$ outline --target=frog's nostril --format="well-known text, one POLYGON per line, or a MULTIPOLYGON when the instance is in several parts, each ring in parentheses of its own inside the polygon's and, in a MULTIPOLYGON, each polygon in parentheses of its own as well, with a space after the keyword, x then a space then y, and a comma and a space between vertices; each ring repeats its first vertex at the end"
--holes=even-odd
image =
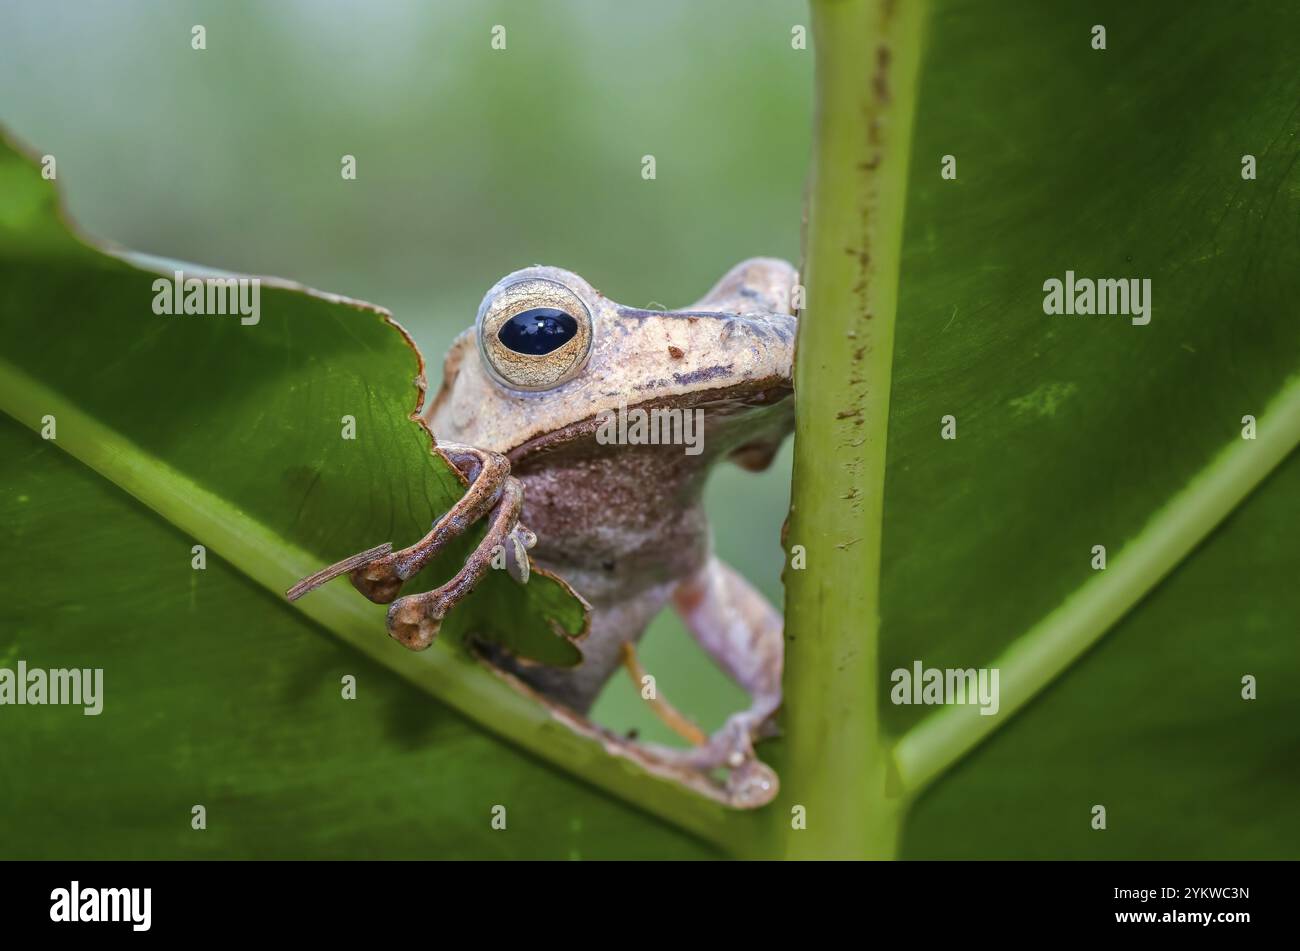
POLYGON ((560 309, 548 307, 537 307, 519 313, 501 325, 496 335, 502 344, 515 353, 538 356, 550 353, 560 348, 577 334, 578 326, 574 317, 560 309))

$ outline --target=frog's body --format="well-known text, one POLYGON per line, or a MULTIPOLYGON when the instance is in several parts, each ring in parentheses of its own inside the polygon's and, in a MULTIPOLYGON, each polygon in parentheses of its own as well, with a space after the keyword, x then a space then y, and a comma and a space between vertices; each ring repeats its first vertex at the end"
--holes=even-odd
MULTIPOLYGON (((754 758, 751 744, 779 705, 782 645, 780 616, 746 582, 714 557, 700 495, 712 466, 729 458, 751 469, 765 466, 792 427, 791 375, 796 321, 789 308, 796 271, 782 260, 754 259, 736 266, 692 309, 664 312, 623 307, 604 297, 572 272, 538 266, 507 276, 485 296, 476 327, 457 338, 446 358, 442 387, 425 415, 443 453, 471 479, 471 490, 423 541, 405 551, 342 563, 365 594, 384 602, 442 545, 437 536, 457 533, 476 517, 494 516, 485 544, 510 547, 525 579, 529 558, 568 582, 593 608, 581 665, 568 670, 496 659, 546 697, 582 713, 588 708, 655 615, 671 602, 705 650, 754 697, 751 709, 733 717, 711 741, 692 751, 655 750, 658 759, 706 771, 721 765, 733 767, 732 800, 742 806, 768 800, 775 791, 775 778, 754 758), (704 427, 685 445, 610 441, 609 419, 655 409, 698 413, 704 427), (519 328, 557 334, 548 344, 510 334, 519 328), (502 346, 506 339, 523 350, 554 348, 546 353, 528 353, 502 346)), ((398 600, 390 612, 390 631, 410 647, 428 646, 445 612, 487 569, 467 563, 465 571, 439 590, 398 600)))

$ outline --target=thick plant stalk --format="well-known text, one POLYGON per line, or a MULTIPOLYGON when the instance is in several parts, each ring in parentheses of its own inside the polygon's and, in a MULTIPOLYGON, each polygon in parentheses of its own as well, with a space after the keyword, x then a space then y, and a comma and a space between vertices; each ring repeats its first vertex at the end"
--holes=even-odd
POLYGON ((795 373, 796 419, 794 486, 787 544, 793 556, 786 570, 785 748, 782 757, 783 809, 773 809, 773 855, 818 858, 886 858, 895 854, 901 804, 878 714, 880 681, 877 654, 883 486, 893 341, 912 121, 924 12, 921 0, 812 0, 816 58, 816 114, 803 273, 807 296, 799 333, 795 373), (795 545, 806 551, 806 567, 799 569, 795 545))

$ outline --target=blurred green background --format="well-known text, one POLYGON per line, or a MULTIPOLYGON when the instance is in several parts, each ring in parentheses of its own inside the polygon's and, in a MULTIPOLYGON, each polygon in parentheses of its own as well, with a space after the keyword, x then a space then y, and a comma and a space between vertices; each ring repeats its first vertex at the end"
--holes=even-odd
MULTIPOLYGON (((414 334, 428 362, 431 387, 441 380, 441 355, 455 334, 471 324, 481 296, 501 275, 541 262, 575 270, 612 298, 634 306, 685 306, 734 263, 753 254, 798 257, 803 180, 809 150, 812 52, 792 49, 791 27, 808 21, 801 0, 677 0, 644 5, 574 0, 531 2, 167 2, 6 4, 0 15, 0 121, 38 153, 53 154, 71 215, 85 234, 136 250, 237 271, 281 276, 385 306, 414 334), (191 50, 192 25, 206 26, 206 51, 191 50), (357 180, 342 180, 340 158, 356 156, 357 180), (506 50, 491 49, 491 29, 506 27, 506 50), (642 179, 642 156, 656 157, 656 180, 642 179)), ((770 470, 759 477, 730 468, 716 474, 707 492, 719 553, 780 603, 780 527, 788 506, 789 445, 770 470)), ((643 641, 642 659, 671 701, 709 727, 746 700, 692 643, 674 616, 664 614, 643 641)), ((622 677, 614 679, 595 711, 596 720, 662 741, 671 740, 622 677)))

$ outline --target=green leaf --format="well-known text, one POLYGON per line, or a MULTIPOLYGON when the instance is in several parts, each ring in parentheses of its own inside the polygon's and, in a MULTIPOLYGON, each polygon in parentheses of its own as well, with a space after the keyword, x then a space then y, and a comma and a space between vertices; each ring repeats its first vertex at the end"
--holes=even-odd
POLYGON ((970 4, 936 5, 922 82, 905 245, 886 494, 882 666, 1000 666, 1004 709, 997 715, 886 705, 886 726, 904 736, 898 754, 906 782, 921 784, 1059 675, 1062 681, 924 800, 907 832, 905 854, 1147 856, 1295 855, 1297 771, 1282 754, 1300 739, 1294 692, 1300 603, 1274 566, 1300 563, 1297 537, 1268 519, 1295 519, 1297 459, 1246 498, 1300 442, 1300 338, 1293 319, 1300 286, 1297 74, 1285 62, 1300 10, 1279 4, 1100 4, 1065 15, 1044 4, 1020 3, 997 18, 970 4), (1122 317, 1046 316, 1042 283, 1070 269, 1080 276, 1152 279, 1151 323, 1139 327, 1122 317), (957 415, 959 439, 938 440, 939 418, 957 415), (949 838, 958 807, 972 832, 968 843, 949 838), (955 183, 938 177, 943 153, 959 158, 955 183), (1090 809, 1107 805, 1108 831, 1091 830, 1090 809), (1242 676, 1258 677, 1260 700, 1242 700, 1242 676), (1244 415, 1258 417, 1258 439, 1242 439, 1244 415), (1090 567, 1094 545, 1108 548, 1106 570, 1090 567), (1090 45, 1093 24, 1106 26, 1106 50, 1090 45), (1257 159, 1258 179, 1241 177, 1246 153, 1257 159))
POLYGON ((1300 710, 1300 655, 1294 635, 1300 614, 1295 526, 1300 524, 1300 455, 1293 454, 1191 557, 1048 690, 918 801, 902 841, 904 857, 1295 859, 1300 841, 1300 818, 1295 810, 1300 771, 1295 753, 1300 710), (1258 700, 1243 700, 1241 678, 1248 673, 1258 679, 1258 700), (1107 808, 1107 830, 1093 831, 1090 810, 1099 803, 1107 808))
MULTIPOLYGON (((22 769, 5 770, 6 799, 25 817, 40 803, 64 804, 5 840, 13 855, 329 854, 426 855, 432 841, 446 854, 624 854, 619 839, 650 856, 699 854, 701 846, 596 795, 480 732, 483 727, 689 828, 719 834, 718 807, 612 756, 483 669, 459 643, 471 633, 554 663, 573 663, 587 613, 565 584, 536 570, 525 587, 495 576, 452 613, 435 648, 415 655, 386 637, 384 611, 338 580, 290 606, 281 592, 321 565, 389 539, 400 546, 416 539, 464 490, 458 474, 431 452, 428 433, 408 417, 423 395, 422 366, 409 340, 379 308, 263 279, 257 323, 234 316, 162 316, 153 310, 157 261, 112 257, 80 242, 59 221, 54 190, 32 162, 6 144, 0 151, 0 406, 12 419, 3 430, 6 597, 0 627, 0 656, 32 666, 105 668, 105 712, 97 718, 56 706, 5 707, 0 744, 22 769), (492 838, 490 808, 499 802, 518 809, 508 827, 524 834, 492 838), (382 672, 384 666, 481 724, 479 729, 382 672), (207 805, 213 835, 190 836, 190 805, 207 805), (456 831, 407 839, 403 826, 432 830, 433 820, 456 831), (355 674, 359 700, 342 699, 340 677, 355 674), (302 825, 264 840, 287 813, 302 825), (210 552, 206 569, 191 568, 194 544, 210 552), (88 812, 73 806, 88 787, 97 789, 88 812), (322 637, 313 620, 364 655, 322 637), (344 417, 355 418, 356 439, 342 439, 344 417), (85 752, 61 768, 74 746, 85 752)), ((450 578, 474 537, 427 568, 412 591, 450 578)))
MULTIPOLYGON (((0 406, 20 421, 2 426, 4 561, 12 592, 0 610, 0 664, 105 666, 107 707, 99 719, 65 708, 6 708, 0 720, 0 797, 25 823, 3 848, 14 855, 427 855, 606 855, 713 855, 676 825, 738 854, 946 857, 1296 857, 1300 726, 1300 599, 1294 582, 1300 497, 1300 334, 1296 333, 1300 131, 1291 47, 1300 11, 1273 3, 1101 2, 1081 8, 1032 0, 814 0, 819 110, 805 264, 809 295, 799 347, 799 428, 790 543, 806 546, 807 569, 789 573, 786 738, 775 745, 782 799, 757 815, 736 816, 611 757, 482 669, 457 647, 467 612, 448 621, 445 643, 411 656, 382 636, 382 612, 337 582, 290 609, 278 592, 322 562, 387 539, 409 542, 459 487, 391 459, 429 461, 423 436, 404 419, 412 404, 410 353, 375 312, 285 289, 265 291, 263 326, 153 316, 139 271, 80 245, 52 215, 50 194, 26 165, 0 161, 0 406), (890 672, 924 666, 1000 669, 1000 712, 891 704, 890 672), (1078 276, 1152 279, 1152 322, 1043 314, 1044 280, 1078 276), (657 822, 520 753, 522 749, 670 822, 657 822), (354 446, 337 442, 339 415, 354 412, 363 435, 354 446), (510 832, 490 832, 489 809, 510 802, 510 832), (52 411, 60 422, 53 444, 30 433, 52 411), (194 542, 215 553, 204 573, 188 567, 194 542), (209 805, 209 831, 189 830, 192 804, 209 805), (338 699, 343 674, 359 677, 358 700, 338 699), (309 409, 293 419, 267 410, 290 400, 309 409), (1244 415, 1257 417, 1257 439, 1241 439, 1244 415), (1105 571, 1091 568, 1093 546, 1107 547, 1105 571), (1094 806, 1107 807, 1106 831, 1091 828, 1094 806), (1107 49, 1092 48, 1093 25, 1106 26, 1107 49), (281 311, 312 328, 287 335, 281 311), (1257 179, 1240 177, 1245 154, 1257 159, 1257 179), (157 327, 193 323, 182 342, 157 327), (1258 681, 1258 700, 1241 698, 1246 675, 1258 681), (951 414, 959 436, 941 439, 941 419, 951 414), (945 155, 956 158, 956 180, 940 177, 945 155), (807 828, 792 828, 792 807, 805 807, 807 828)), ((484 588, 472 616, 538 651, 567 649, 544 615, 484 588)), ((572 601, 546 602, 572 632, 572 601)), ((698 220, 750 220, 752 208, 698 220)), ((739 173, 768 176, 760 160, 739 173)))
POLYGON ((872 735, 855 761, 833 767, 847 796, 826 796, 826 811, 865 802, 864 815, 817 834, 781 833, 780 851, 952 857, 1296 857, 1300 771, 1289 753, 1300 739, 1300 703, 1291 687, 1300 671, 1300 601, 1289 578, 1299 560, 1300 339, 1293 314, 1300 289, 1298 144, 1300 80, 1286 63, 1300 11, 1274 4, 1096 4, 1074 12, 1039 3, 933 3, 923 18, 915 5, 816 2, 820 112, 809 221, 809 293, 796 380, 801 412, 791 539, 830 565, 791 584, 788 704, 805 703, 803 745, 786 756, 808 770, 843 728, 872 735), (1000 710, 987 716, 975 704, 936 706, 891 703, 891 673, 923 667, 999 670, 1000 710), (1045 314, 1045 281, 1077 277, 1151 279, 1150 319, 1045 314), (890 166, 914 124, 903 236, 891 233, 890 166), (911 115, 906 53, 924 32, 924 51, 911 115), (871 372, 845 372, 844 335, 865 348, 871 372), (860 697, 866 671, 868 704, 815 706, 818 689, 860 697), (879 598, 842 593, 852 573, 879 580, 879 598), (872 76, 840 67, 879 52, 872 76), (1258 178, 1242 178, 1244 155, 1256 157, 1258 178), (1242 697, 1245 677, 1258 681, 1258 700, 1242 697), (1095 24, 1106 28, 1106 49, 1092 47, 1095 24), (1107 810, 1106 830, 1092 828, 1096 805, 1107 810), (945 155, 956 159, 956 179, 941 176, 945 155), (1246 415, 1257 419, 1255 438, 1242 438, 1246 415), (955 419, 956 439, 941 437, 945 418, 955 419), (1106 566, 1097 570, 1094 545, 1106 547, 1106 566))
MULTIPOLYGON (((0 667, 103 667, 103 712, 88 717, 76 706, 0 707, 0 798, 8 818, 0 851, 4 858, 623 858, 687 858, 711 855, 698 841, 628 808, 503 743, 393 671, 387 650, 366 653, 327 633, 211 550, 205 571, 191 570, 191 545, 202 540, 169 524, 91 469, 6 416, 0 416, 0 561, 8 593, 0 607, 0 667), (491 829, 491 809, 507 806, 507 830, 491 829), (190 828, 194 805, 206 807, 207 830, 190 828), (341 699, 341 679, 356 677, 356 700, 341 699)), ((369 610, 357 636, 387 640, 369 610)))

